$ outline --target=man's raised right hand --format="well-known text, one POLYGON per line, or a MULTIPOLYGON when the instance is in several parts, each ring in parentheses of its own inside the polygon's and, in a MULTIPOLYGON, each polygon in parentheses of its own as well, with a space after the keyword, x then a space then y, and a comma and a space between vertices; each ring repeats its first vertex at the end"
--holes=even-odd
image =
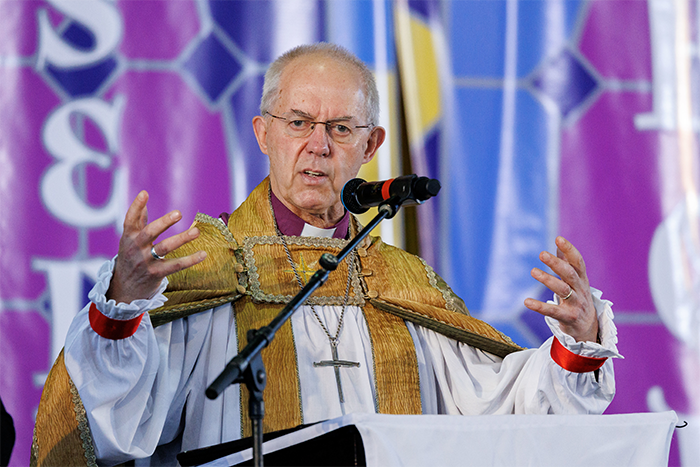
POLYGON ((206 252, 200 251, 185 257, 169 259, 156 259, 151 252, 153 247, 156 254, 162 257, 199 236, 199 230, 194 228, 167 238, 154 245, 154 240, 182 218, 181 212, 175 210, 148 224, 147 203, 149 197, 147 191, 141 191, 137 196, 126 213, 123 232, 119 245, 119 249, 110 286, 106 294, 108 300, 113 299, 118 303, 129 303, 135 299, 150 299, 157 290, 164 277, 197 264, 206 259, 206 252))

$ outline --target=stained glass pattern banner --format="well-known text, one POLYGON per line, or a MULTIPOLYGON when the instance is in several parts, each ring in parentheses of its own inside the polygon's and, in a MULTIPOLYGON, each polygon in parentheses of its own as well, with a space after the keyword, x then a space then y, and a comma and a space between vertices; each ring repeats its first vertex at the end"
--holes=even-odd
MULTIPOLYGON (((99 265, 115 254, 126 207, 141 189, 148 190, 151 219, 177 208, 183 212, 182 231, 198 211, 213 215, 234 209, 268 172, 268 163, 255 142, 250 120, 257 114, 265 69, 276 56, 299 44, 330 40, 352 50, 376 73, 381 99, 381 122, 390 134, 379 155, 359 176, 375 181, 413 172, 441 180, 441 195, 417 208, 420 252, 464 299, 472 313, 492 323, 526 347, 539 345, 549 334, 541 317, 523 307, 524 297, 549 297, 529 274, 543 248, 552 251, 556 234, 567 236, 584 254, 591 283, 613 302, 624 360, 616 361, 617 394, 609 413, 676 410, 689 426, 677 431, 671 454, 671 465, 700 464, 700 221, 698 133, 700 94, 700 0, 491 0, 261 0, 257 1, 185 0, 0 0, 0 397, 14 421, 18 439, 9 465, 27 465, 35 414, 44 381, 74 314, 85 304, 99 265)), ((385 241, 401 246, 405 236, 399 220, 380 228, 385 241)))

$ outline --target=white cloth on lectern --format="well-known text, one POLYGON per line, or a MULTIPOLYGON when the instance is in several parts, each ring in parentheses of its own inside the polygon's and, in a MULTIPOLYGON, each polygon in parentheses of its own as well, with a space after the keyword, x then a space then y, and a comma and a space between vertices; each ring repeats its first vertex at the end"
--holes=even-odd
MULTIPOLYGON (((583 467, 598 466, 667 466, 672 435, 678 418, 674 411, 658 413, 639 413, 596 416, 576 415, 549 416, 545 415, 490 416, 398 415, 355 413, 310 426, 267 442, 263 444, 263 453, 267 454, 316 438, 339 428, 351 425, 356 427, 361 436, 367 466, 396 467, 436 465, 462 467, 468 458, 468 465, 508 467, 518 465, 583 467)), ((239 464, 252 458, 251 448, 202 465, 202 467, 226 467, 239 464)))

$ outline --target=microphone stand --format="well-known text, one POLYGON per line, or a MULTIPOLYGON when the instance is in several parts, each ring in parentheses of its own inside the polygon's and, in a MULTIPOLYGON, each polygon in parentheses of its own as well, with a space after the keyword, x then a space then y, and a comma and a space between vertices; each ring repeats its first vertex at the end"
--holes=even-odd
POLYGON ((326 281, 331 271, 335 270, 340 262, 384 219, 394 217, 403 202, 411 198, 395 195, 379 205, 377 214, 336 256, 325 252, 318 261, 321 268, 317 270, 308 282, 268 325, 256 330, 249 330, 247 334, 248 345, 229 362, 221 373, 206 390, 205 395, 211 399, 215 399, 231 384, 244 383, 249 390, 249 417, 252 423, 253 441, 253 454, 254 466, 264 466, 262 453, 264 406, 263 393, 267 380, 267 376, 260 352, 272 342, 276 333, 281 327, 312 293, 326 281))

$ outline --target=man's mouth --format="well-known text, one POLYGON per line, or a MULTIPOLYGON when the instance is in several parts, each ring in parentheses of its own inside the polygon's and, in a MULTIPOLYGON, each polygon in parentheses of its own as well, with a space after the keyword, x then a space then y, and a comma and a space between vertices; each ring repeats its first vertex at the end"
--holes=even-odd
POLYGON ((306 170, 305 169, 304 174, 315 177, 321 177, 325 175, 324 173, 310 170, 306 170))

